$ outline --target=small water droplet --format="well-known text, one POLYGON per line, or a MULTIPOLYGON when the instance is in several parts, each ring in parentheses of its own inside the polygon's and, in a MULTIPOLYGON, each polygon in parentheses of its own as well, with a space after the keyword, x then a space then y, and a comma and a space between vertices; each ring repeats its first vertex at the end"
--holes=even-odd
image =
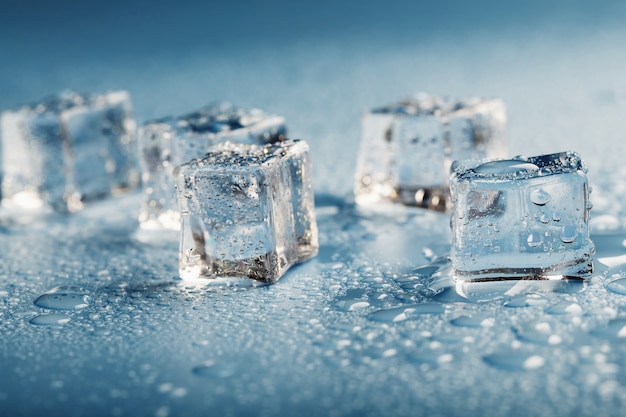
POLYGON ((542 206, 548 203, 551 199, 551 197, 549 193, 541 189, 536 189, 531 192, 531 193, 530 197, 532 202, 536 205, 542 206))
POLYGON ((31 319, 29 322, 34 325, 61 325, 70 322, 70 317, 66 315, 58 313, 51 313, 49 314, 45 314, 39 315, 31 319))
POLYGON ((575 241, 578 235, 578 231, 576 227, 571 225, 567 225, 562 227, 560 233, 560 239, 565 243, 571 243, 575 241))
POLYGON ((88 297, 82 288, 70 286, 60 286, 52 289, 37 298, 33 303, 37 306, 43 308, 61 310, 75 310, 84 308, 88 306, 88 297))
POLYGON ((227 378, 231 377, 235 375, 237 370, 235 365, 231 363, 217 363, 211 360, 199 365, 194 367, 192 370, 193 375, 200 377, 207 378, 227 378))

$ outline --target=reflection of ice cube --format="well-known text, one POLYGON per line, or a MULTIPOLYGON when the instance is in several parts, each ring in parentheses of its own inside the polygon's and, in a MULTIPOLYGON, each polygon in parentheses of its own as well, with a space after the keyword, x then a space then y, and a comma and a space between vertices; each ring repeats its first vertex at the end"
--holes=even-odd
POLYGON ((472 164, 458 164, 450 176, 453 207, 452 222, 453 234, 452 259, 454 272, 457 280, 505 279, 536 277, 540 278, 587 277, 592 273, 592 256, 595 252, 593 244, 589 238, 588 222, 590 207, 586 171, 578 155, 572 151, 556 154, 472 164))
POLYGON ((175 180, 172 175, 174 168, 193 159, 202 157, 212 146, 225 141, 253 144, 263 144, 284 140, 286 132, 284 117, 268 115, 258 109, 246 110, 235 107, 228 103, 218 103, 181 117, 164 119, 146 123, 140 131, 140 144, 142 159, 142 177, 144 185, 144 198, 140 214, 140 225, 146 229, 179 229, 179 217, 174 186, 175 180))
POLYGON ((502 157, 506 151, 505 133, 506 117, 504 105, 501 100, 473 98, 458 100, 443 99, 422 94, 403 102, 366 112, 362 120, 362 131, 355 183, 355 195, 357 203, 366 204, 384 200, 442 210, 449 208, 448 175, 452 160, 479 159, 502 157))
POLYGON ((37 104, 3 112, 0 121, 0 134, 2 138, 2 189, 3 205, 27 208, 49 207, 59 211, 74 211, 80 209, 84 202, 104 197, 118 190, 135 187, 138 183, 138 174, 135 129, 135 122, 131 114, 131 105, 128 93, 123 91, 94 96, 82 95, 68 91, 37 104))
POLYGON ((280 278, 290 266, 313 256, 318 252, 317 229, 315 218, 308 146, 303 141, 285 141, 272 145, 260 146, 227 142, 217 146, 203 158, 192 161, 177 168, 178 195, 181 217, 180 275, 184 279, 220 277, 228 276, 247 277, 270 283, 280 278))

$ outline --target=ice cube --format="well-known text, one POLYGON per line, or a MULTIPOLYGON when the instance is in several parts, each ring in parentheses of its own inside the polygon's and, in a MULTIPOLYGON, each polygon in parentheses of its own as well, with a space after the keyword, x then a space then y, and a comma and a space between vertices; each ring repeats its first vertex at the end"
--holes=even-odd
POLYGON ((2 147, 2 206, 25 208, 50 208, 62 212, 80 210, 85 202, 102 198, 121 190, 137 187, 139 181, 136 133, 136 124, 133 118, 129 94, 123 90, 100 95, 82 95, 69 90, 39 103, 3 112, 0 119, 0 132, 2 147))
POLYGON ((202 157, 212 146, 225 141, 254 144, 263 144, 284 140, 286 132, 285 121, 282 116, 269 115, 258 109, 246 110, 236 107, 229 103, 217 103, 190 114, 175 118, 169 118, 148 122, 142 128, 140 134, 140 145, 142 160, 142 178, 144 186, 144 197, 139 217, 141 228, 146 229, 179 229, 180 225, 175 188, 175 180, 172 175, 174 168, 193 159, 202 157))
POLYGON ((318 238, 315 214, 308 145, 302 141, 287 141, 261 146, 228 142, 218 145, 203 158, 195 160, 176 168, 179 209, 181 214, 180 275, 183 279, 226 277, 245 277, 271 283, 279 279, 290 266, 316 255, 318 250, 318 238))
POLYGON ((448 176, 452 160, 496 158, 505 156, 506 150, 505 130, 506 126, 506 114, 503 102, 498 99, 471 98, 455 100, 419 94, 412 98, 386 107, 374 109, 365 113, 362 119, 361 140, 355 180, 355 199, 358 204, 367 204, 388 201, 445 211, 450 207, 448 176))
POLYGON ((484 163, 468 163, 455 166, 450 178, 453 206, 451 224, 453 231, 453 242, 451 254, 454 275, 457 280, 479 281, 487 280, 536 278, 543 279, 556 279, 572 277, 583 278, 589 277, 593 270, 592 257, 596 251, 589 237, 588 219, 591 208, 586 170, 578 154, 573 151, 532 157, 517 157, 511 160, 497 160, 484 163))

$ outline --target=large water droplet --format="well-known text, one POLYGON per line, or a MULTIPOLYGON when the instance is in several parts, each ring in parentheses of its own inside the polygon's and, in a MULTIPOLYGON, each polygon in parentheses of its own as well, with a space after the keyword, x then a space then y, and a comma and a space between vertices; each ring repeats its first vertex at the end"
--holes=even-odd
POLYGON ((571 225, 567 225, 567 226, 562 227, 560 233, 560 239, 565 243, 571 243, 575 241, 578 235, 578 231, 576 227, 571 225))
POLYGON ((536 189, 531 192, 531 193, 530 197, 532 202, 537 205, 542 206, 548 203, 551 199, 551 197, 549 193, 541 189, 536 189))
POLYGON ((592 335, 606 339, 613 340, 621 340, 623 341, 626 337, 626 318, 620 318, 609 321, 608 325, 604 328, 598 328, 590 332, 592 335))
POLYGON ((537 165, 527 162, 516 160, 503 160, 501 161, 494 161, 483 164, 475 168, 475 172, 486 174, 498 174, 502 175, 511 174, 518 174, 538 171, 539 167, 537 165))
POLYGON ((31 319, 29 322, 34 325, 59 325, 64 324, 70 321, 70 317, 64 314, 56 313, 49 314, 45 314, 39 315, 31 319))
POLYGON ((537 247, 543 244, 543 234, 537 231, 532 231, 534 232, 530 232, 527 238, 527 242, 528 246, 533 247, 537 247))
POLYGON ((623 279, 618 279, 607 284, 606 286, 607 290, 608 290, 616 294, 622 295, 626 295, 626 278, 621 278, 623 279))
POLYGON ((88 297, 82 288, 70 286, 60 286, 52 289, 37 298, 34 303, 37 306, 42 308, 62 310, 75 310, 84 308, 88 306, 88 297))

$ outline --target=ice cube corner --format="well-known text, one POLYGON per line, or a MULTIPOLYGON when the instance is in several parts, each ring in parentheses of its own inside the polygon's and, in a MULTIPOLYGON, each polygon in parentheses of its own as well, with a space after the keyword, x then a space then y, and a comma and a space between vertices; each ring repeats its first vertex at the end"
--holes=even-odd
POLYGON ((318 235, 314 209, 314 199, 308 146, 305 141, 288 140, 263 146, 257 145, 228 143, 218 145, 203 158, 195 160, 176 168, 178 200, 181 217, 181 235, 179 263, 179 272, 182 279, 229 277, 249 278, 268 283, 274 283, 293 265, 315 256, 318 251, 318 235))
POLYGON ((367 111, 362 117, 361 134, 354 189, 356 202, 361 205, 383 202, 392 202, 444 211, 450 209, 448 174, 453 160, 496 158, 506 156, 506 110, 502 100, 475 97, 456 99, 436 97, 421 93, 411 98, 388 106, 367 111))
POLYGON ((162 229, 179 230, 180 224, 173 173, 176 167, 193 159, 200 158, 214 146, 225 141, 253 144, 262 144, 285 140, 286 130, 284 117, 268 114, 258 109, 244 109, 225 102, 218 102, 200 109, 192 113, 177 117, 170 117, 145 123, 140 130, 140 146, 142 177, 144 196, 139 216, 140 226, 144 229, 162 229))
POLYGON ((103 198, 119 191, 136 187, 139 182, 139 173, 136 136, 136 123, 132 115, 132 107, 129 94, 125 91, 116 91, 103 94, 81 94, 71 91, 65 91, 57 95, 49 97, 37 103, 2 112, 0 119, 2 186, 2 206, 23 209, 51 209, 61 212, 71 212, 80 210, 85 202, 103 198))
POLYGON ((460 164, 454 168, 450 176, 451 191, 453 204, 451 223, 453 234, 451 257, 454 274, 457 281, 479 281, 509 279, 542 279, 587 278, 592 274, 595 249, 589 236, 590 194, 585 166, 576 152, 559 153, 530 157, 519 157, 509 160, 498 160, 473 164, 460 164))

